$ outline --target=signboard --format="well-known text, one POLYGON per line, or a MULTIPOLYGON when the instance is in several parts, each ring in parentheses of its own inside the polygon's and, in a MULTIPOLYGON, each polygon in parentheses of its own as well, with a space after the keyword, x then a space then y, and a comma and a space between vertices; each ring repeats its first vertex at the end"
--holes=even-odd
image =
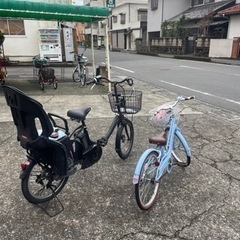
POLYGON ((75 5, 80 6, 84 5, 83 0, 72 0, 72 4, 75 5))
POLYGON ((116 0, 106 0, 106 7, 110 8, 114 8, 115 6, 115 4, 116 0))

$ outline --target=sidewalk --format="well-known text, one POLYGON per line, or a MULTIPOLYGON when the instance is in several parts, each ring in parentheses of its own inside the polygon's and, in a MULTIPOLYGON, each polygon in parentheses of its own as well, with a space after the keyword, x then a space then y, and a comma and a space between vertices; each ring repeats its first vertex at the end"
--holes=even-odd
MULTIPOLYGON (((92 167, 77 173, 71 177, 59 197, 64 206, 64 211, 55 217, 50 218, 39 208, 28 203, 22 195, 19 176, 21 163, 25 158, 25 153, 16 140, 16 130, 13 124, 9 109, 6 105, 2 90, 0 87, 0 104, 1 108, 0 121, 0 152, 1 170, 0 191, 1 213, 0 240, 30 239, 57 240, 73 239, 78 240, 95 239, 104 240, 108 239, 139 240, 162 239, 166 240, 175 239, 240 239, 239 225, 240 219, 240 181, 239 174, 240 170, 239 159, 240 137, 240 115, 210 106, 196 100, 186 102, 182 105, 183 111, 181 115, 180 126, 192 150, 192 164, 186 169, 176 168, 162 180, 160 189, 155 206, 148 213, 139 210, 135 201, 134 188, 132 181, 133 172, 138 159, 143 151, 149 146, 148 137, 157 133, 157 128, 150 122, 148 114, 149 110, 165 102, 172 101, 176 98, 176 94, 149 85, 135 78, 135 89, 143 91, 143 97, 142 110, 133 117, 135 133, 134 148, 129 158, 123 162, 114 151, 115 135, 111 137, 109 143, 103 150, 102 159, 92 167)), ((107 96, 108 87, 99 85, 90 91, 90 86, 83 87, 71 81, 71 68, 65 69, 64 80, 60 82, 57 91, 48 85, 42 93, 36 80, 31 74, 33 68, 25 67, 9 67, 9 77, 6 83, 18 87, 34 98, 42 103, 46 111, 55 113, 66 117, 67 110, 87 105, 92 107, 86 121, 92 139, 95 140, 105 133, 114 115, 110 109, 107 96)), ((122 79, 126 77, 111 71, 112 79, 122 79)), ((69 121, 71 128, 75 125, 69 121)), ((57 74, 62 73, 57 68, 57 74)))

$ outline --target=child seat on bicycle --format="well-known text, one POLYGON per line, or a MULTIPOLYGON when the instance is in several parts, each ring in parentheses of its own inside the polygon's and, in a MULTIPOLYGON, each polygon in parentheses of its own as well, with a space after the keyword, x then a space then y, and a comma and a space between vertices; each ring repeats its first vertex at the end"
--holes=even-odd
POLYGON ((68 162, 69 158, 67 148, 68 136, 64 131, 56 129, 54 132, 53 126, 48 116, 44 110, 42 105, 38 102, 27 95, 18 89, 11 86, 3 86, 3 90, 5 95, 6 101, 11 110, 12 115, 14 123, 17 129, 17 140, 20 141, 20 145, 25 149, 31 152, 36 160, 49 162, 52 166, 57 177, 67 176, 71 174, 73 170, 68 162), (41 124, 41 129, 37 129, 37 125, 41 124))

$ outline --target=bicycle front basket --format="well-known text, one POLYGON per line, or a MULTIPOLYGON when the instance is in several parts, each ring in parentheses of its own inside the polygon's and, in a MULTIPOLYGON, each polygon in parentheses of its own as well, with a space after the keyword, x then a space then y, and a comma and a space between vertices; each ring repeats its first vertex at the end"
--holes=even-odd
POLYGON ((34 58, 33 61, 33 65, 37 68, 41 68, 41 66, 47 66, 47 60, 44 58, 34 58))
POLYGON ((171 117, 174 115, 177 119, 178 121, 179 117, 179 109, 176 105, 173 110, 169 107, 174 103, 172 102, 168 102, 170 103, 166 103, 158 107, 151 110, 150 110, 149 114, 151 115, 151 120, 157 125, 161 125, 159 126, 165 127, 167 126, 169 122, 171 117))
POLYGON ((142 93, 141 91, 131 90, 126 90, 122 89, 117 91, 118 96, 113 92, 108 94, 109 101, 111 108, 112 111, 116 113, 118 113, 120 110, 121 113, 130 114, 134 114, 138 113, 141 109, 142 103, 142 93), (119 110, 118 108, 119 106, 119 110))

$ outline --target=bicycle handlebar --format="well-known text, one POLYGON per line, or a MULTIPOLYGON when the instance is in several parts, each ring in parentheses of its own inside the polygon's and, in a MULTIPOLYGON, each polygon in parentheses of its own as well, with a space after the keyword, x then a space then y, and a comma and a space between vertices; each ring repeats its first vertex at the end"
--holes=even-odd
POLYGON ((191 96, 187 97, 186 97, 181 96, 177 97, 177 99, 173 105, 171 106, 170 107, 170 108, 174 108, 180 101, 183 101, 195 99, 195 96, 191 96))
POLYGON ((190 100, 195 99, 195 96, 188 96, 190 97, 185 97, 184 100, 190 100))
POLYGON ((130 77, 128 77, 124 79, 121 81, 112 81, 106 77, 99 75, 97 76, 91 80, 86 83, 88 85, 94 83, 94 84, 91 88, 91 89, 96 85, 98 84, 101 79, 103 79, 109 82, 110 83, 116 84, 120 84, 124 82, 127 82, 129 86, 133 86, 133 79, 130 77))

